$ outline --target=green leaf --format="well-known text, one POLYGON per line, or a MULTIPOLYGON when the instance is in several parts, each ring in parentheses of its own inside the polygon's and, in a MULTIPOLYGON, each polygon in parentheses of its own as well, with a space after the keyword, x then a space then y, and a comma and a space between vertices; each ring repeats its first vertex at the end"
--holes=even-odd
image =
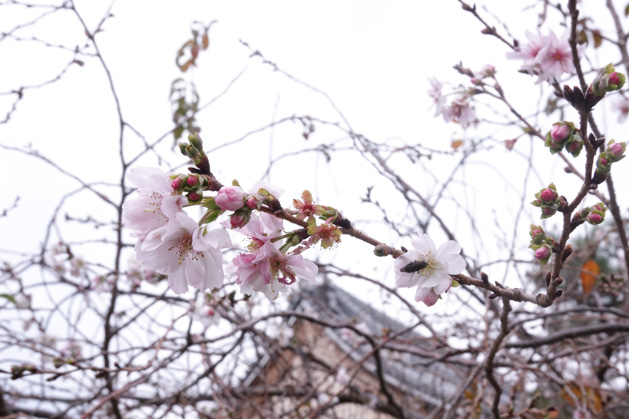
POLYGON ((173 133, 175 140, 177 140, 182 137, 183 131, 184 131, 184 127, 182 125, 178 125, 173 131, 173 133))
POLYGON ((14 304, 17 305, 17 303, 15 299, 12 295, 6 294, 0 294, 0 297, 2 297, 8 300, 14 304))

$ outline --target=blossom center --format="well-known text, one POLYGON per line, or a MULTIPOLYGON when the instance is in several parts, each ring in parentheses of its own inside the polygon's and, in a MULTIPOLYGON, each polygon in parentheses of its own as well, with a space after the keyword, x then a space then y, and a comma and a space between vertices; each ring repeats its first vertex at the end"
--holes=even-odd
POLYGON ((422 259, 417 259, 418 262, 423 261, 421 262, 427 263, 427 266, 419 271, 420 274, 425 277, 428 277, 432 275, 437 271, 442 269, 444 266, 436 257, 432 255, 432 252, 428 252, 422 259))

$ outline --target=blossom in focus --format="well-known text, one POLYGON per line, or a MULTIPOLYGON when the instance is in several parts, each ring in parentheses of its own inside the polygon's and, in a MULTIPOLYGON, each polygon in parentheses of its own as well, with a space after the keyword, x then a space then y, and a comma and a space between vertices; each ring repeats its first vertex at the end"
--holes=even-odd
POLYGON ((156 168, 139 167, 129 170, 128 179, 138 188, 136 196, 125 201, 123 205, 123 215, 125 226, 133 230, 140 239, 146 237, 151 231, 166 225, 169 218, 181 211, 182 206, 187 204, 187 199, 181 195, 173 193, 172 181, 165 172, 156 168))
POLYGON ((282 235, 283 225, 283 220, 266 213, 259 213, 259 216, 253 215, 248 223, 243 228, 235 228, 233 230, 249 236, 252 240, 248 247, 250 250, 254 250, 260 247, 268 241, 281 235, 282 235))
POLYGON ((296 217, 301 220, 312 217, 316 215, 321 215, 325 209, 320 205, 314 205, 311 193, 306 190, 302 192, 302 201, 295 199, 293 200, 293 204, 294 208, 298 211, 296 217))
POLYGON ((295 282, 297 277, 314 282, 318 271, 316 264, 306 260, 299 254, 285 254, 280 251, 280 246, 278 242, 267 241, 261 247, 250 253, 241 253, 233 259, 232 264, 228 271, 237 277, 236 281, 240 288, 242 293, 251 295, 255 292, 262 292, 269 300, 275 300, 280 294, 288 291, 287 287, 295 282))
POLYGON ((168 224, 149 233, 145 239, 139 240, 136 246, 137 257, 145 267, 153 269, 168 276, 168 285, 175 293, 180 294, 187 291, 189 285, 201 290, 221 287, 224 278, 221 249, 231 246, 228 234, 225 230, 208 230, 206 225, 200 226, 183 211, 170 218, 168 224))
POLYGON ((396 283, 397 287, 412 287, 417 286, 415 300, 424 302, 428 306, 434 305, 441 294, 449 289, 452 283, 451 275, 459 274, 465 269, 466 263, 460 254, 461 248, 455 241, 451 240, 443 244, 437 249, 434 242, 425 234, 411 241, 415 250, 410 250, 396 259, 394 265, 395 269, 396 283), (414 262, 423 262, 423 268, 409 272, 407 266, 414 262))

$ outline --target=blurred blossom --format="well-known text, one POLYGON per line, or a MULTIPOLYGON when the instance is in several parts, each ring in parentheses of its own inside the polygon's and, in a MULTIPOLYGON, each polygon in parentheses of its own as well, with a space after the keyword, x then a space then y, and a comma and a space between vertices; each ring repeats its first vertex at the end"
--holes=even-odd
POLYGON ((526 36, 529 41, 527 44, 520 45, 515 51, 507 53, 507 58, 522 60, 521 70, 529 73, 538 75, 537 83, 544 81, 552 82, 559 79, 564 73, 570 73, 574 71, 574 67, 572 59, 572 52, 568 42, 569 32, 565 31, 559 39, 552 30, 546 35, 542 35, 539 29, 536 35, 526 30, 526 36))
POLYGON ((617 122, 620 123, 624 123, 627 118, 629 114, 629 99, 628 99, 623 96, 618 96, 618 98, 615 102, 615 107, 614 109, 619 112, 619 114, 617 122))
POLYGON ((435 116, 441 115, 442 109, 446 102, 446 98, 442 93, 442 83, 435 78, 431 78, 428 79, 431 85, 431 89, 428 90, 429 96, 433 99, 433 103, 435 107, 435 116))
POLYGON ((213 325, 217 325, 219 322, 221 317, 216 310, 216 308, 208 298, 206 293, 199 293, 194 303, 194 308, 192 314, 195 319, 201 322, 206 329, 213 325))

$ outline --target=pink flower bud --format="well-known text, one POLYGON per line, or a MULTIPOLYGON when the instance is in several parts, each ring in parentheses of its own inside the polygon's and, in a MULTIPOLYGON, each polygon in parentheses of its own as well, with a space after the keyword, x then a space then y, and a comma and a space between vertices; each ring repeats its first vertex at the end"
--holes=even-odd
POLYGON ((236 211, 244 206, 244 199, 245 195, 243 190, 239 187, 235 186, 223 186, 218 192, 215 198, 215 202, 219 208, 223 210, 236 211))
POLYGON ((192 201, 196 201, 201 200, 203 196, 200 194, 196 192, 192 192, 188 194, 188 199, 192 201))
POLYGON ((172 181, 171 186, 174 190, 179 190, 183 186, 182 183, 182 179, 178 177, 172 181))
POLYGON ((555 201, 558 196, 557 192, 550 188, 545 188, 540 194, 540 199, 546 202, 551 202, 555 201))
POLYGON ((544 234, 543 231, 537 229, 535 230, 531 233, 532 238, 535 239, 537 235, 544 234))
POLYGON ((232 215, 230 218, 230 224, 231 228, 243 228, 246 223, 246 217, 243 215, 232 215))
POLYGON ((556 124, 552 126, 551 131, 551 137, 554 142, 560 143, 568 139, 572 131, 570 127, 566 124, 560 123, 561 124, 556 124))
POLYGON ((546 207, 542 209, 542 214, 548 217, 549 217, 555 214, 556 213, 556 209, 551 207, 546 207))
POLYGON ((620 84, 620 79, 617 73, 618 72, 614 72, 609 75, 609 84, 618 85, 620 84))
POLYGON ((550 249, 546 246, 542 246, 535 251, 535 257, 540 260, 547 259, 550 257, 550 253, 551 253, 550 249))
POLYGON ((591 212, 587 217, 587 221, 591 224, 595 225, 599 224, 603 221, 603 217, 599 214, 595 212, 591 212))
POLYGON ((609 146, 609 150, 614 156, 619 157, 623 154, 623 149, 621 144, 619 143, 614 143, 609 146))
POLYGON ((604 158, 602 158, 601 157, 600 162, 602 166, 606 166, 609 162, 604 158))
POLYGON ((258 201, 253 195, 249 197, 246 202, 247 207, 251 209, 257 209, 258 201))
POLYGON ((195 186, 198 182, 199 181, 198 176, 194 175, 190 175, 187 179, 187 184, 192 187, 193 186, 195 186))

